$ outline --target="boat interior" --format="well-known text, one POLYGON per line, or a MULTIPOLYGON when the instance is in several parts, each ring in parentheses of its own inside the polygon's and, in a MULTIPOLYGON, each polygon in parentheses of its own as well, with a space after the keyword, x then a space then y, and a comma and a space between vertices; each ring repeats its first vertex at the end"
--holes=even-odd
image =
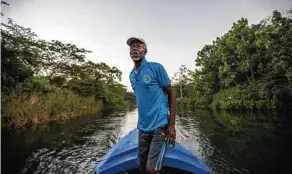
MULTIPOLYGON (((193 174, 191 173, 190 172, 179 169, 168 167, 164 167, 164 169, 163 167, 159 173, 160 174, 193 174)), ((117 173, 119 174, 137 174, 141 173, 139 171, 139 169, 134 169, 130 170, 117 173)))

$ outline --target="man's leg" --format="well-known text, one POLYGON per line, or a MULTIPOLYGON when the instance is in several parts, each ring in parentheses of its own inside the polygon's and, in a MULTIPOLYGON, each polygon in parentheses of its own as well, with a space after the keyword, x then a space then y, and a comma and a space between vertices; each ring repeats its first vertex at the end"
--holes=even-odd
POLYGON ((147 160, 150 148, 151 142, 153 135, 151 133, 147 133, 139 131, 138 148, 138 161, 139 169, 141 174, 146 174, 146 168, 147 160))
POLYGON ((159 173, 159 172, 161 169, 162 162, 166 152, 167 145, 165 141, 165 132, 166 128, 164 127, 160 127, 162 128, 159 128, 155 131, 154 131, 149 152, 146 168, 147 172, 151 174, 153 173, 154 174, 159 173))

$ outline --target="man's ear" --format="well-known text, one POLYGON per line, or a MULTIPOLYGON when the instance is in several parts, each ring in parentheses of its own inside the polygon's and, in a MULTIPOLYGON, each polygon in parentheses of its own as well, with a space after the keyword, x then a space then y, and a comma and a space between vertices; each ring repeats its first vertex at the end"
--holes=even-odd
POLYGON ((147 49, 145 49, 145 56, 147 53, 147 49))

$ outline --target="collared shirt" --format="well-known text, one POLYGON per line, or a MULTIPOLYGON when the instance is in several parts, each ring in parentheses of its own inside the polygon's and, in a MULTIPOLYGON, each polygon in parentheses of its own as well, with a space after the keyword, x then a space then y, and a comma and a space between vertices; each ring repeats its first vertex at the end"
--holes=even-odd
POLYGON ((135 93, 136 97, 136 101, 138 108, 138 126, 137 124, 138 129, 147 132, 153 131, 159 127, 168 124, 168 104, 167 97, 165 93, 163 88, 168 86, 171 83, 167 73, 163 66, 161 64, 154 62, 147 62, 146 58, 144 57, 141 62, 141 64, 138 70, 133 69, 130 74, 131 85, 135 93))

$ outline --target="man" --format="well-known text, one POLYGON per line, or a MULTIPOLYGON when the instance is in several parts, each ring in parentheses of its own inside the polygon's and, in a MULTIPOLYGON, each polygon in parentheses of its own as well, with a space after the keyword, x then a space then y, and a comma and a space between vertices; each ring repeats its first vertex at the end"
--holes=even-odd
POLYGON ((130 47, 130 55, 134 63, 134 67, 130 74, 131 85, 136 95, 136 100, 138 107, 138 122, 137 126, 139 130, 138 149, 138 163, 141 173, 158 173, 161 168, 162 161, 166 151, 167 146, 167 142, 171 144, 174 149, 176 135, 175 130, 175 114, 176 102, 175 95, 171 87, 171 82, 166 71, 161 64, 153 62, 147 62, 145 56, 147 52, 147 45, 144 39, 132 37, 127 40, 127 43, 130 47), (169 106, 169 114, 168 114, 168 104, 169 106))

